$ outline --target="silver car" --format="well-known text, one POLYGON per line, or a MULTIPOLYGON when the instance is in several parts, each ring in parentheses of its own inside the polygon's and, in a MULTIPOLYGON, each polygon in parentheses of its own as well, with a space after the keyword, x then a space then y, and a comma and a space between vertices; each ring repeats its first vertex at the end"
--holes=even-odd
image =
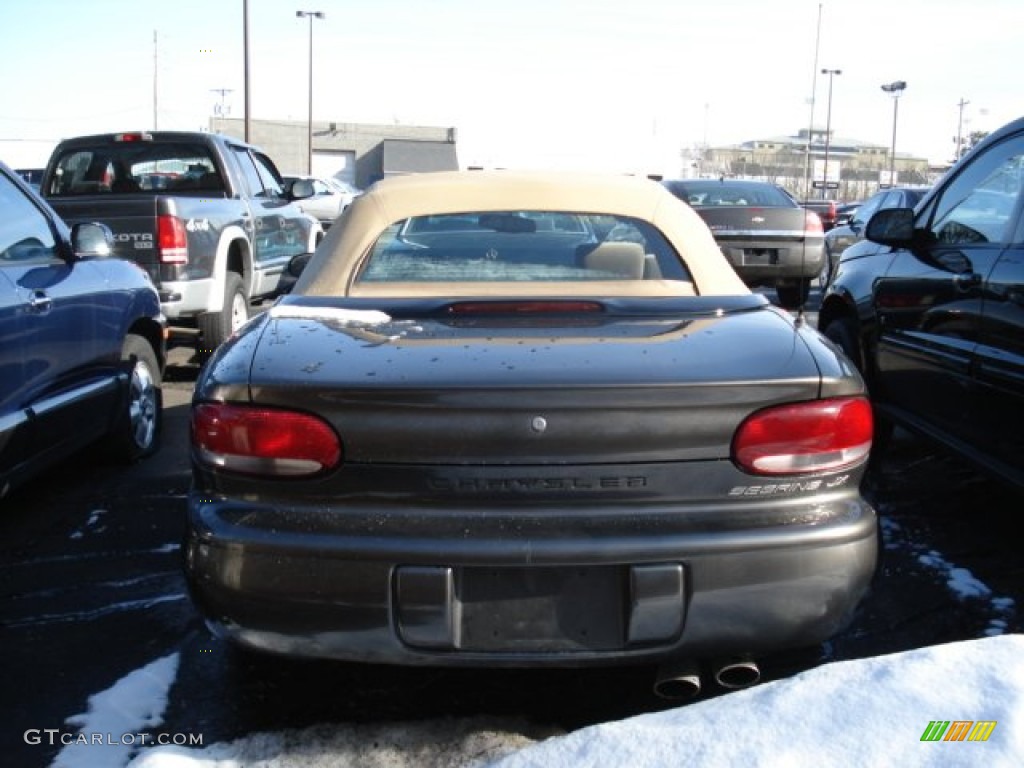
POLYGON ((289 186, 299 179, 305 179, 312 182, 314 191, 313 195, 298 202, 299 207, 306 213, 315 217, 325 230, 341 215, 357 196, 361 194, 361 190, 342 180, 332 177, 298 176, 285 176, 284 180, 289 186))
POLYGON ((780 305, 791 310, 800 306, 807 300, 811 280, 818 276, 824 267, 823 224, 818 214, 802 207, 781 187, 766 182, 732 179, 683 179, 663 181, 669 191, 692 207, 707 224, 723 253, 741 278, 750 286, 768 285, 775 287, 780 305))

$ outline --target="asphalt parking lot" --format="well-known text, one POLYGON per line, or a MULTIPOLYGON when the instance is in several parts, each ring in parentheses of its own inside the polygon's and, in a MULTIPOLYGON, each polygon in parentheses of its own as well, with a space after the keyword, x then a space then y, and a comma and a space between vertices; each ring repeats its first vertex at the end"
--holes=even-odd
MULTIPOLYGON (((0 502, 0 650, 5 660, 6 753, 13 766, 49 765, 57 749, 24 744, 21 734, 28 728, 56 728, 87 707, 88 697, 156 658, 177 651, 182 658, 164 720, 168 731, 201 732, 209 744, 261 730, 336 722, 375 722, 483 714, 518 717, 538 728, 571 728, 677 705, 652 694, 653 669, 639 668, 556 672, 407 669, 317 662, 257 661, 235 655, 209 635, 190 605, 181 573, 179 542, 183 531, 184 497, 190 482, 187 455, 187 407, 198 368, 185 349, 174 350, 164 383, 165 433, 160 454, 125 471, 87 455, 76 458, 0 502)), ((1024 594, 1024 570, 1015 533, 1021 499, 925 444, 899 431, 892 445, 873 465, 863 489, 880 513, 884 545, 875 584, 850 626, 825 646, 761 660, 764 679, 778 679, 826 661, 859 658, 1024 629, 1019 607, 1024 594)), ((702 698, 723 693, 709 687, 702 698)))

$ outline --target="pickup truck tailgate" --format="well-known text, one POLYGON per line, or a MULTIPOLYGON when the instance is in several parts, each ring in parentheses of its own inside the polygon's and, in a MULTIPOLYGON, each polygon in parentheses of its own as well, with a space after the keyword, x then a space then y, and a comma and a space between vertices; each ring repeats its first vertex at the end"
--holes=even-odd
POLYGON ((69 198, 49 198, 48 202, 70 227, 77 223, 98 221, 107 225, 113 233, 114 255, 137 263, 149 273, 155 284, 160 285, 157 222, 158 197, 151 195, 119 196, 115 206, 108 195, 100 199, 93 197, 79 199, 69 198))

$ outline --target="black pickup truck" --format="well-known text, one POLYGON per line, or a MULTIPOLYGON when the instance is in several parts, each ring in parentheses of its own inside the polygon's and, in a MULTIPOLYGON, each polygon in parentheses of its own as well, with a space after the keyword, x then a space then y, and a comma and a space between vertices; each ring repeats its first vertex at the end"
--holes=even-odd
POLYGON ((76 137, 59 142, 48 163, 40 184, 41 194, 69 225, 84 222, 102 222, 112 229, 116 255, 136 262, 149 273, 159 291, 162 309, 175 337, 194 337, 199 358, 204 358, 246 320, 251 302, 277 294, 287 262, 296 254, 313 251, 323 235, 321 225, 293 202, 313 193, 300 184, 286 189, 280 173, 268 156, 252 145, 223 135, 197 132, 133 132, 76 137))

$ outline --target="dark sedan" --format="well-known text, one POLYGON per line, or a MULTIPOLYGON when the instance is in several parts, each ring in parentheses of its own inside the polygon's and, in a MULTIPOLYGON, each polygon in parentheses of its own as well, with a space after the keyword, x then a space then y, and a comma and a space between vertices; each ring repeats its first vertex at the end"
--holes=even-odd
POLYGON ((133 263, 111 257, 111 232, 101 224, 80 224, 71 229, 12 171, 0 163, 0 497, 38 472, 101 439, 116 457, 131 461, 153 452, 157 448, 160 424, 160 386, 165 348, 165 325, 157 292, 147 275, 133 263))
POLYGON ((730 179, 664 180, 665 186, 677 197, 690 205, 706 222, 725 256, 742 279, 750 286, 770 285, 775 287, 780 305, 794 310, 807 300, 811 281, 821 273, 825 263, 823 244, 824 231, 820 217, 812 211, 804 209, 781 187, 765 182, 730 179))
POLYGON ((814 330, 749 290, 733 272, 701 218, 652 180, 629 177, 502 172, 422 173, 380 181, 355 201, 309 262, 293 290, 218 350, 197 381, 192 410, 194 488, 188 499, 186 569, 195 601, 215 631, 247 647, 283 653, 415 665, 532 666, 664 662, 656 689, 667 695, 693 693, 700 685, 693 669, 707 659, 721 685, 737 686, 756 682, 758 655, 821 642, 846 624, 873 576, 877 550, 875 513, 858 492, 872 440, 871 412, 861 378, 842 353, 814 330))
POLYGON ((876 411, 886 417, 884 423, 895 422, 934 439, 959 456, 1024 490, 1024 241, 1024 122, 1023 118, 990 135, 955 166, 914 208, 879 209, 867 223, 864 239, 845 250, 821 305, 819 327, 845 349, 867 377, 876 411))

